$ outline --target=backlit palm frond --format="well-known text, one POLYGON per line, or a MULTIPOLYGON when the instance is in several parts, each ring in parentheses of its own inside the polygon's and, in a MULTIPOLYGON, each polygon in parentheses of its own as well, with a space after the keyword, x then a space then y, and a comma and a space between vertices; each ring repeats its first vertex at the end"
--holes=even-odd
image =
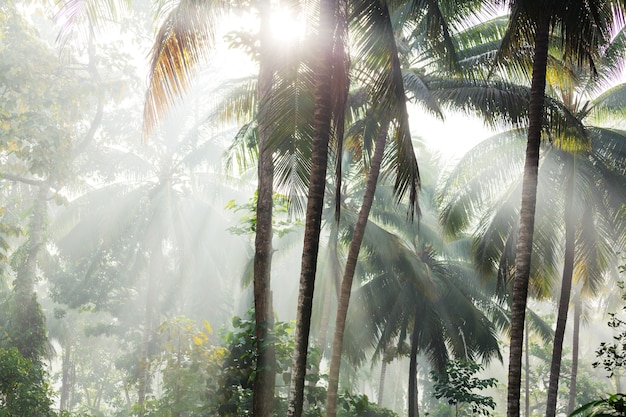
POLYGON ((439 102, 431 91, 431 90, 428 84, 428 78, 423 75, 419 70, 412 69, 402 71, 403 77, 403 82, 407 96, 407 99, 413 102, 428 112, 441 119, 444 117, 439 102))
POLYGON ((61 27, 56 41, 62 46, 66 45, 73 33, 77 31, 82 39, 87 39, 89 31, 100 31, 104 25, 112 21, 116 21, 122 13, 130 8, 130 0, 61 0, 57 5, 59 8, 54 17, 55 22, 61 27))
POLYGON ((496 127, 500 127, 504 124, 515 127, 525 125, 527 118, 527 105, 530 93, 527 87, 499 81, 472 81, 457 79, 438 78, 430 80, 431 93, 445 106, 471 114, 476 114, 483 118, 487 124, 496 127))
POLYGON ((411 213, 419 212, 417 193, 420 186, 419 172, 410 134, 402 74, 395 38, 387 5, 376 1, 364 1, 357 3, 352 12, 352 19, 355 23, 355 62, 359 63, 355 75, 368 89, 370 99, 376 114, 389 116, 394 128, 392 136, 393 142, 389 145, 386 160, 383 164, 384 173, 388 175, 395 170, 395 188, 398 201, 408 195, 411 213))
POLYGON ((591 111, 589 116, 592 122, 602 122, 608 119, 621 119, 626 118, 626 82, 612 87, 593 100, 591 111))
POLYGON ((311 147, 313 132, 313 119, 315 103, 313 93, 314 74, 310 66, 304 61, 293 66, 279 69, 275 78, 275 86, 270 101, 271 105, 267 110, 266 117, 272 121, 272 129, 269 136, 269 146, 274 150, 275 176, 276 186, 283 194, 288 196, 291 202, 290 208, 297 215, 304 212, 311 165, 311 147))
POLYGON ((483 212, 484 207, 492 206, 494 201, 501 193, 503 184, 511 184, 516 181, 523 166, 524 134, 523 129, 518 131, 499 134, 482 142, 467 153, 457 165, 440 188, 438 195, 438 201, 442 208, 440 214, 440 223, 443 227, 446 235, 452 237, 464 232, 468 232, 473 220, 483 212), (508 169, 501 169, 505 163, 508 169))
POLYGON ((541 339, 547 344, 553 343, 554 339, 554 332, 550 324, 543 320, 540 315, 536 313, 531 309, 527 309, 526 312, 528 320, 528 324, 531 329, 540 336, 541 339))
POLYGON ((188 90, 191 81, 196 72, 197 65, 205 58, 214 41, 215 32, 217 28, 219 13, 225 9, 217 2, 206 2, 198 0, 181 0, 177 7, 172 10, 163 23, 157 34, 150 62, 149 84, 146 94, 144 112, 144 136, 149 137, 156 126, 167 113, 174 102, 178 99, 188 90))
POLYGON ((626 63, 624 60, 624 54, 626 50, 626 28, 622 28, 613 38, 608 47, 603 51, 601 59, 601 65, 599 65, 597 79, 591 79, 591 85, 587 88, 593 91, 603 91, 610 87, 614 82, 620 78, 626 68, 626 63))
POLYGON ((242 123, 251 121, 256 117, 257 107, 257 97, 258 77, 253 76, 224 82, 217 90, 211 92, 216 98, 208 117, 209 120, 221 125, 226 125, 233 122, 242 123))
MULTIPOLYGON (((511 249, 512 243, 511 239, 516 240, 519 216, 518 207, 521 196, 521 183, 508 187, 508 192, 503 193, 502 197, 491 206, 493 210, 485 211, 478 224, 473 240, 473 255, 474 263, 485 281, 491 277, 494 273, 505 274, 506 265, 512 265, 511 249)), ((501 280, 508 277, 501 276, 501 280)))
POLYGON ((545 3, 539 8, 535 3, 521 0, 510 1, 509 28, 503 38, 502 47, 496 56, 496 64, 503 69, 510 64, 510 59, 522 44, 534 45, 534 33, 540 21, 546 17, 550 19, 550 31, 554 40, 558 39, 558 44, 566 61, 572 62, 581 67, 588 67, 593 76, 597 75, 597 65, 601 59, 602 46, 609 44, 614 28, 623 24, 623 3, 615 1, 588 2, 568 1, 545 3))

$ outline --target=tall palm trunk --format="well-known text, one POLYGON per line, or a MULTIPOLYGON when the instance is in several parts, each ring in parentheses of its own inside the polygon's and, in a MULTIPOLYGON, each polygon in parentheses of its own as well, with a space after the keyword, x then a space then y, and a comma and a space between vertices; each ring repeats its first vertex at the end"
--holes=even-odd
POLYGON ((566 231, 564 264, 560 297, 554 340, 550 374, 546 410, 546 417, 554 417, 556 413, 557 398, 564 337, 567 320, 571 289, 574 264, 576 229, 576 223, 573 211, 573 198, 575 178, 575 161, 573 161, 568 173, 565 201, 565 211, 564 209, 566 231))
POLYGON ((377 405, 378 407, 382 407, 383 402, 384 398, 384 390, 386 377, 387 369, 388 364, 386 360, 383 359, 381 362, 381 368, 379 380, 379 385, 377 399, 377 405))
POLYGON ((273 310, 271 296, 272 221, 273 199, 273 180, 274 176, 273 153, 269 141, 270 128, 267 115, 271 101, 271 96, 273 72, 269 61, 270 1, 264 0, 259 3, 261 26, 261 47, 258 83, 258 144, 259 148, 258 171, 258 197, 257 201, 254 270, 254 289, 256 346, 257 360, 253 394, 253 416, 258 417, 271 417, 273 408, 275 383, 275 362, 274 343, 272 338, 273 318, 273 310))
POLYGON ((418 328, 419 310, 416 305, 416 309, 414 317, 414 325, 411 337, 411 346, 409 370, 408 395, 408 417, 419 417, 418 391, 417 378, 417 366, 418 340, 418 328))
POLYGON ((302 416, 307 355, 318 253, 328 157, 328 147, 331 130, 332 106, 331 76, 332 72, 333 38, 336 5, 336 0, 322 0, 320 6, 320 25, 318 38, 319 52, 318 68, 315 78, 314 96, 315 101, 310 180, 309 184, 300 279, 294 343, 294 350, 287 417, 298 417, 302 416))
POLYGON ((375 149, 370 168, 362 204, 352 238, 347 258, 339 296, 328 382, 327 399, 326 405, 327 417, 335 417, 337 412, 337 395, 344 333, 352 286, 354 276, 359 253, 374 197, 383 157, 389 123, 388 119, 382 122, 375 143, 375 149))
POLYGON ((525 345, 524 354, 525 358, 524 362, 525 368, 525 417, 530 417, 530 365, 529 342, 529 330, 528 321, 526 321, 525 326, 525 331, 524 335, 525 345))
POLYGON ((515 274, 512 294, 509 366, 508 381, 507 406, 507 417, 520 417, 520 401, 523 339, 526 307, 532 250, 538 176, 539 155, 543 117, 550 22, 550 18, 547 14, 540 19, 536 29, 535 47, 529 107, 529 126, 523 179, 519 229, 515 260, 515 274))
POLYGON ((578 358, 579 354, 580 323, 582 312, 582 303, 579 291, 575 292, 574 307, 574 319, 572 347, 572 356, 571 375, 570 382, 569 399, 567 407, 567 415, 570 415, 573 411, 576 405, 577 381, 578 358))

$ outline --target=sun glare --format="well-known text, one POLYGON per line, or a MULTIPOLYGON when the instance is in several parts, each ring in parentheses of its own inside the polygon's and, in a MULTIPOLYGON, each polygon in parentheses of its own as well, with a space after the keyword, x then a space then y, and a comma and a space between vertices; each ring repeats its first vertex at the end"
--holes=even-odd
POLYGON ((305 23, 300 16, 296 15, 293 11, 287 8, 278 8, 272 11, 270 22, 272 37, 274 41, 282 45, 293 45, 303 38, 305 27, 305 23))

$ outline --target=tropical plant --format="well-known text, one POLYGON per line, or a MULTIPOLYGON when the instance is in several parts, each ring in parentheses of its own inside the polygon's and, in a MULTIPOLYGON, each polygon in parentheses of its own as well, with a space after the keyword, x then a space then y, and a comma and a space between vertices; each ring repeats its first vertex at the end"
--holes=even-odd
POLYGON ((434 381, 434 396, 438 399, 443 397, 447 400, 449 405, 455 406, 456 416, 459 416, 459 412, 463 410, 463 404, 467 404, 470 408, 470 412, 461 414, 478 415, 489 415, 490 411, 495 409, 496 404, 492 397, 483 395, 473 392, 475 390, 482 390, 494 387, 498 384, 495 378, 482 379, 474 375, 484 369, 479 363, 457 360, 451 360, 446 363, 445 369, 441 372, 431 371, 431 376, 434 381))
MULTIPOLYGON (((404 219, 392 210, 379 207, 372 213, 363 242, 365 255, 361 257, 360 277, 362 282, 356 291, 358 308, 354 307, 349 325, 359 327, 359 337, 355 344, 373 344, 376 354, 381 354, 392 346, 397 346, 397 352, 408 354, 410 360, 409 375, 409 416, 417 415, 417 353, 425 353, 434 368, 442 369, 449 355, 462 358, 480 358, 485 361, 498 356, 498 346, 494 334, 496 329, 488 317, 495 319, 499 328, 503 325, 502 316, 498 316, 499 308, 484 296, 478 282, 469 265, 459 260, 460 253, 448 252, 442 243, 431 200, 432 192, 429 199, 422 197, 422 219, 419 225, 407 227, 404 219), (450 305, 460 309, 454 312, 450 311, 450 305), (465 321, 463 325, 456 323, 456 319, 465 321), (407 341, 409 349, 401 348, 407 341)), ((382 203, 389 200, 389 187, 378 187, 376 201, 382 203)), ((344 207, 346 217, 350 211, 344 207)))
POLYGON ((537 199, 537 180, 539 161, 539 153, 544 116, 545 91, 550 34, 556 31, 560 34, 559 42, 566 57, 574 62, 588 65, 593 72, 598 53, 611 39, 614 22, 621 22, 623 18, 623 4, 619 2, 554 2, 546 4, 523 0, 514 0, 509 2, 510 11, 509 26, 503 40, 501 52, 496 59, 498 63, 503 63, 505 55, 512 56, 511 52, 519 49, 522 44, 532 45, 533 51, 530 100, 528 106, 528 132, 518 236, 515 255, 515 274, 512 297, 507 412, 508 417, 518 417, 520 413, 520 398, 524 325, 533 240, 535 207, 537 199))
POLYGON ((0 381, 0 416, 9 417, 27 414, 45 417, 51 417, 55 415, 52 409, 53 403, 50 386, 46 380, 46 376, 41 367, 21 355, 16 347, 7 349, 0 347, 0 369, 2 369, 2 377, 0 381))

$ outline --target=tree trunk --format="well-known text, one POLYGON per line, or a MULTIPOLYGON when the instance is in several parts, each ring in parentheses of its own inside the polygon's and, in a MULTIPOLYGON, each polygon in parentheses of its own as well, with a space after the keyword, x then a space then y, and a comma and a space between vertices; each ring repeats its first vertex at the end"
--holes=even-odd
POLYGON ((418 342, 418 326, 417 322, 419 318, 419 312, 417 308, 414 317, 414 326, 411 338, 411 346, 409 370, 408 395, 408 417, 419 417, 418 391, 417 378, 417 364, 418 342))
POLYGON ((529 124, 522 190, 522 196, 518 237, 515 260, 515 274, 513 286, 511 314, 510 345, 507 400, 507 417, 520 417, 520 399, 523 337, 531 260, 537 191, 539 155, 545 95, 546 75, 550 21, 549 16, 543 16, 536 29, 535 47, 529 107, 529 124))
POLYGON ((380 128, 376 140, 375 147, 362 204, 355 227, 347 257, 338 304, 328 382, 327 399, 326 405, 327 417, 336 417, 337 409, 337 402, 338 384, 345 327, 351 292, 352 284, 361 245, 364 235, 373 201, 382 162, 389 124, 388 119, 381 122, 380 128))
POLYGON ((556 413, 559 380, 565 331, 569 306, 574 264, 576 229, 576 223, 575 214, 573 208, 573 198, 575 178, 576 172, 574 168, 575 161, 572 161, 572 165, 568 171, 567 184, 565 194, 565 210, 564 208, 566 234, 565 243, 564 270, 563 268, 561 289, 556 326, 554 340, 550 373, 546 409, 546 417, 554 417, 556 413))
POLYGON ((74 382, 72 376, 71 350, 71 343, 66 340, 63 349, 61 390, 60 397, 59 408, 61 411, 69 409, 70 403, 70 395, 72 388, 74 382))
POLYGON ((379 386, 377 398, 377 405, 378 407, 382 407, 384 396, 384 391, 385 383, 387 368, 387 363, 383 356, 383 360, 381 362, 381 368, 379 380, 379 386))
POLYGON ((525 347, 524 351, 525 359, 525 416, 530 417, 530 372, 529 337, 529 328, 527 320, 525 326, 525 332, 524 336, 525 342, 525 347))
POLYGON ((571 376, 570 381, 569 399, 567 407, 567 415, 571 414, 576 406, 577 380, 578 359, 579 353, 580 322, 582 313, 582 304, 579 291, 575 292, 574 307, 574 324, 573 331, 572 354, 571 376))
POLYGON ((258 170, 258 197, 257 201, 254 270, 254 290, 257 366, 254 383, 253 396, 253 416, 258 417, 271 417, 274 403, 275 377, 275 359, 273 335, 273 309, 271 299, 271 274, 272 240, 273 182, 274 178, 273 151, 269 143, 270 129, 267 114, 271 105, 271 99, 273 71, 269 61, 270 21, 270 0, 259 1, 261 33, 261 47, 258 83, 258 145, 259 149, 258 170))
POLYGON ((310 177, 304 234, 304 238, 294 343, 294 350, 288 408, 287 413, 288 417, 301 417, 303 408, 304 386, 306 370, 307 353, 310 331, 311 317, 318 253, 328 156, 328 146, 331 129, 331 120, 332 114, 331 101, 332 46, 336 0, 322 0, 320 6, 320 25, 318 38, 319 46, 319 64, 315 79, 315 103, 310 177))
POLYGON ((329 238, 327 266, 328 274, 326 282, 324 284, 325 290, 322 311, 322 316, 320 322, 319 336, 317 342, 321 352, 326 353, 327 345, 328 330, 330 319, 330 309, 333 293, 338 297, 339 291, 339 275, 338 242, 339 223, 335 222, 330 222, 330 234, 329 238))

